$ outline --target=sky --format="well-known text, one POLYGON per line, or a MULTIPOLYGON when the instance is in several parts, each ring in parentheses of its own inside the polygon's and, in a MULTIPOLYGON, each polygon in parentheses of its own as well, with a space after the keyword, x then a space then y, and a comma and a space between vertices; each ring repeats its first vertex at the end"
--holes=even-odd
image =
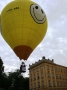
MULTIPOLYGON (((46 14, 48 21, 48 27, 46 35, 43 40, 33 52, 25 63, 26 63, 27 67, 27 70, 25 74, 22 74, 26 77, 27 77, 29 73, 28 68, 29 68, 29 64, 35 63, 37 61, 43 57, 41 56, 45 56, 48 60, 49 57, 50 60, 54 59, 54 62, 61 65, 66 66, 67 66, 67 0, 32 0, 35 2, 40 5, 46 14)), ((2 37, 0 33, 0 57, 2 58, 5 68, 5 72, 9 72, 14 71, 17 69, 19 69, 21 62, 18 57, 17 57, 9 46, 2 37)), ((5 6, 10 2, 13 0, 0 0, 0 13, 4 7, 5 6)))

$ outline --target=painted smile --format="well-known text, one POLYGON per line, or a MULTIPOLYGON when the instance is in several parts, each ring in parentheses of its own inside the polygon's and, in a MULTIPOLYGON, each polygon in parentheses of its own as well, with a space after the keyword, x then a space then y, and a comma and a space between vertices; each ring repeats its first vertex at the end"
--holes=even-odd
POLYGON ((35 12, 33 7, 33 13, 35 17, 38 21, 43 21, 45 17, 44 15, 43 19, 40 20, 36 17, 35 12))

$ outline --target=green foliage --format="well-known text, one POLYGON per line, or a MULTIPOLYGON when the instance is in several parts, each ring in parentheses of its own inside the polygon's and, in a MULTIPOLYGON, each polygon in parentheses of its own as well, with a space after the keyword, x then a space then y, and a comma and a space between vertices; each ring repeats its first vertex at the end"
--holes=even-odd
POLYGON ((10 81, 10 85, 9 90, 11 89, 14 90, 29 90, 28 87, 29 89, 29 84, 28 80, 29 82, 29 78, 24 78, 21 74, 19 70, 17 70, 14 72, 9 73, 9 77, 8 75, 10 81))
POLYGON ((24 90, 29 90, 29 78, 25 78, 24 81, 24 90))
POLYGON ((4 68, 2 59, 0 57, 0 75, 1 77, 4 71, 4 68))
POLYGON ((5 88, 5 90, 29 90, 29 78, 25 78, 21 75, 20 70, 16 70, 15 72, 10 72, 9 71, 8 76, 4 73, 4 68, 3 63, 1 57, 0 59, 0 88, 5 88))
POLYGON ((6 89, 8 85, 8 78, 6 74, 4 72, 4 68, 2 59, 0 57, 0 88, 5 88, 6 89))

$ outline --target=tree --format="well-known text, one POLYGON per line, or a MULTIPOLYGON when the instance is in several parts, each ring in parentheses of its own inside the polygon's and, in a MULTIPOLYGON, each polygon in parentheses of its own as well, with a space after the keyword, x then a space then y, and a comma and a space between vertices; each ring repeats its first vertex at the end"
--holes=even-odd
POLYGON ((9 81, 10 85, 9 86, 9 90, 29 90, 29 81, 28 83, 29 79, 27 78, 25 78, 21 75, 20 70, 16 70, 15 72, 10 72, 8 78, 9 76, 9 81))
POLYGON ((24 79, 24 90, 29 90, 29 78, 28 77, 24 79))
POLYGON ((4 86, 2 85, 3 81, 3 75, 4 69, 3 62, 1 58, 0 56, 0 87, 4 86))
POLYGON ((7 90, 29 90, 29 78, 24 78, 21 74, 20 70, 16 70, 15 72, 10 72, 9 71, 8 76, 4 73, 4 68, 2 59, 0 57, 0 88, 5 88, 7 90))
POLYGON ((7 89, 8 85, 8 78, 6 74, 4 73, 4 69, 3 62, 0 56, 0 88, 4 88, 7 89))
MULTIPOLYGON (((3 62, 0 56, 0 75, 1 77, 4 71, 4 70, 3 62)), ((0 77, 0 79, 1 79, 1 78, 0 77)))

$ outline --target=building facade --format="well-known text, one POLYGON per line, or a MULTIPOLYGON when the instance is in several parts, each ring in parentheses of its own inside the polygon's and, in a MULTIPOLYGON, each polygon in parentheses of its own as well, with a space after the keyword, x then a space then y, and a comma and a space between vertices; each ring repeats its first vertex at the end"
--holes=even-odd
POLYGON ((67 90, 67 67, 59 65, 55 63, 54 62, 53 58, 52 60, 46 59, 45 57, 41 57, 43 58, 37 62, 33 63, 35 64, 29 65, 29 89, 32 90, 67 90))

